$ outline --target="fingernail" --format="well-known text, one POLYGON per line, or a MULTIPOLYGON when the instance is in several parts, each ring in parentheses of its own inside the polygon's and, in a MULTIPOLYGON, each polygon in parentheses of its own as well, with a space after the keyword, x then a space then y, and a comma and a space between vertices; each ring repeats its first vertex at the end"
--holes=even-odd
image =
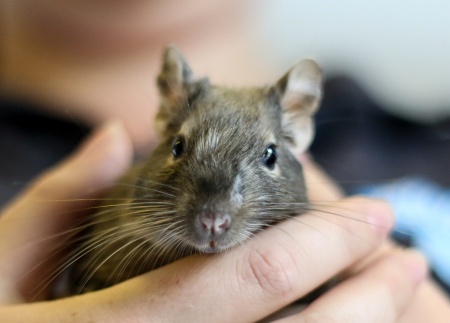
POLYGON ((368 211, 367 216, 367 221, 373 229, 376 232, 382 235, 386 235, 391 229, 393 225, 393 213, 391 209, 386 202, 379 200, 372 200, 371 204, 373 207, 368 211))

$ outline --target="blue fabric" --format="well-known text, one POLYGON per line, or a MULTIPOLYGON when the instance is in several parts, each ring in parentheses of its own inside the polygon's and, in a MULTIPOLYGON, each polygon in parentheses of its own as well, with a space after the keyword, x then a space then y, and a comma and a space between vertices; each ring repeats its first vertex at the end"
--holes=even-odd
POLYGON ((421 178, 406 178, 404 179, 380 185, 366 186, 359 189, 358 193, 364 195, 383 199, 391 203, 394 209, 396 216, 396 223, 394 229, 394 235, 410 235, 411 240, 413 245, 422 251, 426 255, 431 266, 442 281, 450 287, 450 189, 443 188, 431 182, 421 178))

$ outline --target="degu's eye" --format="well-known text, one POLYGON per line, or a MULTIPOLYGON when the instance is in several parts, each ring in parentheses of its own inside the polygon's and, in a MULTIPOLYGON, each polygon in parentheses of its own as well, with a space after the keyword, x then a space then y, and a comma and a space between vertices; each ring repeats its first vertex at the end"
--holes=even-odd
POLYGON ((183 137, 179 136, 174 139, 172 146, 172 153, 175 159, 179 157, 183 154, 184 150, 184 146, 185 146, 183 137))
POLYGON ((275 145, 271 144, 265 150, 262 160, 266 167, 271 170, 274 169, 276 161, 277 161, 277 155, 275 147, 275 145))

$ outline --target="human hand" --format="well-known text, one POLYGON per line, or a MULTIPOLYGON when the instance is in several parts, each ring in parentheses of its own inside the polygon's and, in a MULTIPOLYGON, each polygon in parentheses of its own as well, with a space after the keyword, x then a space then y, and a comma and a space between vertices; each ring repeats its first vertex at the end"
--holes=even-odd
POLYGON ((46 281, 56 265, 57 260, 54 256, 63 243, 67 243, 66 238, 72 230, 77 217, 83 216, 78 210, 91 210, 98 198, 99 191, 115 181, 120 174, 127 168, 130 162, 132 153, 130 142, 119 124, 111 123, 99 131, 84 144, 74 156, 70 157, 58 167, 46 173, 30 185, 28 189, 12 203, 4 209, 0 218, 0 303, 14 303, 45 298, 48 290, 43 290, 36 296, 37 286, 40 282, 46 281))
MULTIPOLYGON (((0 222, 0 298, 3 305, 0 309, 0 316, 9 322, 69 321, 78 322, 90 321, 103 322, 170 321, 247 322, 263 318, 306 294, 331 277, 374 251, 381 243, 391 222, 390 210, 382 203, 360 198, 332 201, 326 206, 330 209, 339 207, 343 215, 376 225, 361 225, 344 217, 333 218, 331 214, 323 213, 320 218, 311 213, 286 221, 257 235, 240 247, 223 254, 211 256, 200 255, 187 258, 105 290, 59 300, 30 303, 31 292, 38 282, 48 279, 49 271, 40 264, 52 254, 54 239, 47 240, 69 229, 76 217, 81 216, 76 210, 89 207, 89 197, 96 197, 96 191, 113 182, 129 162, 132 147, 122 129, 118 125, 107 127, 70 159, 45 175, 28 189, 25 193, 5 210, 0 222)), ((312 311, 332 317, 350 306, 352 297, 374 311, 385 313, 390 319, 400 312, 407 306, 424 271, 423 261, 403 253, 378 261, 356 276, 320 298, 297 317, 305 319, 312 311), (340 297, 347 291, 354 291, 361 282, 372 281, 372 287, 391 286, 393 303, 386 304, 382 287, 380 293, 371 293, 370 287, 361 298, 358 291, 345 298, 340 297), (381 284, 374 284, 374 272, 377 279, 381 284), (345 301, 341 307, 335 301, 345 301), (370 296, 369 303, 363 300, 370 296)), ((380 323, 379 315, 371 321, 380 323)))
MULTIPOLYGON (((367 317, 358 319, 358 308, 367 308, 367 304, 380 305, 379 314, 383 313, 387 314, 386 310, 395 304, 391 303, 382 305, 382 301, 388 299, 380 297, 377 301, 377 292, 386 287, 386 282, 390 281, 388 289, 400 288, 401 279, 395 280, 395 272, 399 273, 399 267, 391 265, 404 256, 403 261, 409 257, 421 257, 408 251, 406 256, 404 249, 400 249, 387 239, 381 246, 354 264, 346 270, 351 282, 356 276, 359 281, 359 288, 357 283, 345 282, 345 286, 353 283, 355 287, 353 293, 347 293, 339 286, 328 295, 319 299, 317 304, 323 304, 325 311, 321 312, 315 304, 301 315, 305 315, 317 310, 312 316, 318 318, 326 314, 328 305, 321 301, 328 298, 330 302, 339 307, 339 312, 344 314, 346 310, 352 310, 354 314, 347 316, 352 318, 351 322, 371 322, 367 317), (373 278, 382 277, 387 280, 377 286, 372 286, 373 278), (384 305, 384 311, 380 311, 384 305)), ((426 277, 424 282, 416 289, 413 296, 404 307, 404 314, 397 313, 398 318, 397 322, 407 323, 420 322, 448 322, 450 318, 450 303, 448 298, 445 294, 430 278, 426 277)), ((315 162, 306 156, 300 156, 305 172, 311 203, 318 209, 332 201, 337 201, 343 197, 343 193, 333 180, 326 175, 315 162)), ((421 270, 420 266, 415 268, 416 278, 420 277, 421 270)), ((387 322, 391 320, 378 318, 378 322, 387 322)), ((340 215, 337 211, 336 217, 340 215)))

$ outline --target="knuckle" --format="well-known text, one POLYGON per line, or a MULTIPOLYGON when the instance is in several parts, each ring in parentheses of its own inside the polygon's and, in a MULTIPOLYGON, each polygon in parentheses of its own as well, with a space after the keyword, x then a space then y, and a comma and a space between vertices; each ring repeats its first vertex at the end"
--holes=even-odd
POLYGON ((296 264, 293 258, 286 249, 281 246, 272 246, 268 247, 264 247, 253 250, 252 249, 248 255, 247 264, 247 270, 244 270, 242 276, 244 283, 249 283, 256 286, 259 291, 271 297, 284 297, 294 290, 294 280, 296 272, 296 264))

